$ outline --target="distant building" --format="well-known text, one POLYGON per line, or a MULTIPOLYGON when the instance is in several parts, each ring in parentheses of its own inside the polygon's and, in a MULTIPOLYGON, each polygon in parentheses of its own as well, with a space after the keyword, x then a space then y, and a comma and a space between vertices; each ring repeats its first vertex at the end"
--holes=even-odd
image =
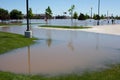
MULTIPOLYGON (((44 14, 33 14, 32 20, 33 19, 44 19, 46 15, 44 14)), ((26 18, 26 15, 24 15, 24 18, 26 18)))
POLYGON ((59 15, 54 17, 56 18, 54 19, 70 19, 70 17, 68 16, 63 15, 59 15))
POLYGON ((46 15, 44 14, 33 14, 33 18, 36 19, 44 19, 46 15))

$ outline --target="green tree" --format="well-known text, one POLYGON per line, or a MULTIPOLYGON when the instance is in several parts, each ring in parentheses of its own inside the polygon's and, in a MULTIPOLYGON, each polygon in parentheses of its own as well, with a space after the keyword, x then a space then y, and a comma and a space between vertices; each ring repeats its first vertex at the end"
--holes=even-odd
POLYGON ((28 14, 29 19, 32 19, 33 17, 32 9, 30 8, 29 7, 28 14))
POLYGON ((120 16, 116 15, 115 18, 116 19, 120 19, 120 16))
POLYGON ((102 14, 100 17, 100 19, 105 19, 106 16, 102 14))
POLYGON ((46 18, 45 19, 47 25, 48 22, 46 21, 49 21, 47 20, 52 18, 52 11, 49 5, 48 7, 45 11, 46 18))
POLYGON ((82 13, 81 12, 78 18, 78 20, 85 20, 86 18, 84 14, 82 13))
POLYGON ((74 12, 73 17, 75 20, 75 26, 77 26, 76 19, 78 19, 78 15, 77 12, 74 12))
POLYGON ((75 8, 75 5, 72 5, 70 9, 68 11, 71 16, 71 27, 73 23, 73 12, 75 8))
POLYGON ((45 11, 45 12, 47 19, 51 19, 52 15, 52 11, 50 7, 48 5, 48 7, 45 11))
POLYGON ((0 20, 2 21, 10 19, 9 18, 9 14, 8 10, 6 10, 2 8, 0 8, 0 20))
POLYGON ((93 19, 98 20, 100 20, 100 16, 96 14, 94 14, 93 17, 93 19))
POLYGON ((78 19, 78 16, 77 12, 74 12, 73 17, 74 19, 78 19))
POLYGON ((33 17, 32 9, 30 7, 28 11, 28 16, 30 20, 30 27, 31 25, 31 20, 33 17))
POLYGON ((14 9, 10 12, 10 18, 13 19, 23 19, 23 15, 21 11, 14 9))
POLYGON ((87 14, 85 14, 85 19, 89 19, 91 17, 87 14))

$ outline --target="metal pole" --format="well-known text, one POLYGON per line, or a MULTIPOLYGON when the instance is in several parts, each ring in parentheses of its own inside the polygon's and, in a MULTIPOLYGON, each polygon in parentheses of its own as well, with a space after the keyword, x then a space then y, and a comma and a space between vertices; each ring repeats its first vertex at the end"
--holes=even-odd
POLYGON ((92 10, 93 8, 91 6, 91 20, 92 18, 92 10))
POLYGON ((107 10, 107 20, 109 24, 109 12, 107 10))
MULTIPOLYGON (((100 16, 100 0, 98 0, 98 17, 101 17, 100 16)), ((101 18, 99 18, 97 24, 98 26, 99 24, 99 19, 101 18)))
POLYGON ((28 0, 26 0, 26 7, 27 17, 26 15, 27 19, 27 30, 25 31, 30 31, 29 23, 29 19, 28 12, 29 14, 28 8, 29 10, 29 4, 28 0))

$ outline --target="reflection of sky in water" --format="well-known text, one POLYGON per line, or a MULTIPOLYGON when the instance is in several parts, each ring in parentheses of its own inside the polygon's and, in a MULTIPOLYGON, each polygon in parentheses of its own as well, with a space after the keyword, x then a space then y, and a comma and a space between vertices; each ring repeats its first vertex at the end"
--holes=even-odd
MULTIPOLYGON (((39 38, 41 40, 37 40, 35 44, 28 47, 17 49, 7 53, 0 56, 0 70, 4 71, 8 71, 17 73, 21 73, 44 74, 66 73, 77 72, 81 72, 87 69, 88 70, 94 70, 104 68, 106 68, 106 65, 120 63, 120 37, 118 36, 106 35, 102 34, 85 32, 81 31, 73 31, 65 30, 67 31, 57 30, 49 30, 33 28, 33 34, 34 36, 39 38)), ((25 30, 24 26, 20 27, 18 27, 0 28, 0 30, 17 33, 23 33, 25 30)))

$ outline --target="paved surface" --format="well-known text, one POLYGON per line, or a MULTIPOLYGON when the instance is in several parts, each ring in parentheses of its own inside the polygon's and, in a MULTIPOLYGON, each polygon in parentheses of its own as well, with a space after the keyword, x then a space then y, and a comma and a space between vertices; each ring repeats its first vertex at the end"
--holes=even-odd
POLYGON ((91 26, 94 28, 86 29, 82 29, 82 31, 85 31, 99 33, 109 34, 116 35, 120 35, 120 24, 116 24, 112 25, 105 25, 95 26, 91 26))

